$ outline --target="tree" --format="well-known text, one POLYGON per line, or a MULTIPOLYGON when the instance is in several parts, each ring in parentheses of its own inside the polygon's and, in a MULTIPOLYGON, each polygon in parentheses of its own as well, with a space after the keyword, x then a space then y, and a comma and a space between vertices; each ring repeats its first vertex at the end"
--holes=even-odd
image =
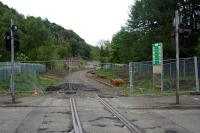
POLYGON ((100 48, 96 46, 97 47, 91 47, 91 59, 94 60, 100 60, 100 48))
POLYGON ((112 49, 111 54, 112 52, 111 60, 112 62, 125 63, 129 62, 130 61, 137 61, 145 59, 149 59, 147 58, 149 57, 146 51, 148 50, 146 46, 139 42, 143 42, 142 37, 138 32, 129 32, 122 28, 118 33, 113 36, 112 43, 112 49))
POLYGON ((20 45, 21 49, 20 53, 23 53, 28 59, 33 60, 43 60, 60 59, 64 59, 69 56, 73 55, 74 56, 80 56, 84 58, 84 59, 88 59, 90 58, 91 46, 84 41, 80 36, 73 31, 64 29, 63 27, 54 23, 52 23, 46 19, 42 19, 38 17, 29 16, 25 18, 24 16, 20 14, 14 9, 9 8, 8 6, 4 5, 0 2, 0 56, 0 61, 6 61, 10 60, 10 54, 9 52, 5 50, 4 38, 5 32, 9 31, 10 25, 10 19, 13 18, 18 28, 17 33, 19 35, 20 41, 20 45))
MULTIPOLYGON (((112 41, 112 50, 111 61, 118 62, 138 61, 147 60, 152 60, 152 44, 162 42, 164 47, 164 58, 175 58, 175 46, 174 42, 175 42, 171 36, 174 30, 173 23, 173 19, 175 15, 175 11, 177 8, 177 3, 182 0, 161 0, 163 1, 155 0, 137 0, 134 5, 131 6, 128 20, 125 27, 123 27, 118 33, 113 36, 112 41)), ((181 57, 185 57, 187 53, 192 54, 188 51, 184 52, 182 49, 187 47, 180 45, 181 51, 181 57)), ((186 46, 192 46, 189 42, 186 46)), ((192 49, 194 50, 194 46, 192 49)))
POLYGON ((25 54, 21 53, 17 53, 16 56, 16 61, 24 61, 22 62, 30 60, 25 54))
POLYGON ((111 46, 111 42, 107 40, 100 40, 98 43, 98 44, 100 48, 100 54, 99 52, 100 56, 100 61, 103 62, 109 62, 110 58, 111 46))
POLYGON ((182 17, 182 28, 192 31, 185 36, 182 33, 180 46, 181 51, 180 53, 182 57, 192 56, 196 55, 196 46, 198 51, 198 49, 197 45, 199 44, 198 42, 198 38, 200 34, 200 1, 192 0, 181 0, 177 1, 177 8, 179 11, 182 17))

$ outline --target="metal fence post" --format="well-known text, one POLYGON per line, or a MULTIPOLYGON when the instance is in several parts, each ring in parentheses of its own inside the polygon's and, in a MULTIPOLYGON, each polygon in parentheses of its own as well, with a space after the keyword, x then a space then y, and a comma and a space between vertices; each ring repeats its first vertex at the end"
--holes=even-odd
POLYGON ((133 73, 132 62, 130 62, 129 65, 129 77, 130 87, 130 91, 132 95, 133 93, 133 73))
POLYGON ((199 92, 199 84, 198 71, 198 66, 197 57, 195 55, 194 59, 195 69, 195 73, 196 87, 196 91, 199 92))
POLYGON ((184 79, 186 74, 186 69, 185 58, 183 61, 183 69, 184 79))
POLYGON ((172 75, 172 67, 171 69, 172 65, 170 61, 170 78, 172 75))
POLYGON ((142 64, 141 63, 143 62, 140 62, 139 65, 139 76, 142 76, 142 64))
POLYGON ((161 93, 164 89, 164 69, 163 60, 161 64, 161 70, 162 68, 161 73, 161 93))

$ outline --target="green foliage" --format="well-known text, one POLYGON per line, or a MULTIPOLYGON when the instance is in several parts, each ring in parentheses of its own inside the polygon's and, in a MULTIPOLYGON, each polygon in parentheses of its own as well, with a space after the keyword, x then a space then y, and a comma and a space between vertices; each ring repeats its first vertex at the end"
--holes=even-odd
POLYGON ((41 60, 55 60, 59 58, 59 56, 57 52, 56 54, 56 50, 54 46, 52 45, 47 45, 45 46, 41 46, 38 48, 36 50, 33 54, 37 53, 36 54, 36 59, 41 60))
POLYGON ((44 20, 39 17, 28 16, 26 18, 15 10, 14 9, 10 9, 8 6, 4 5, 0 2, 0 54, 0 61, 8 61, 10 58, 10 52, 6 51, 5 48, 4 36, 6 31, 9 31, 10 23, 10 19, 13 18, 18 28, 17 34, 19 35, 20 40, 20 44, 21 50, 19 55, 18 53, 18 60, 47 60, 60 59, 64 59, 70 56, 79 56, 85 59, 89 59, 90 58, 91 46, 86 43, 81 37, 71 30, 67 30, 60 26, 54 23, 49 22, 47 19, 44 20), (21 55, 22 52, 25 55, 21 55))
POLYGON ((196 49, 198 57, 199 55, 200 57, 200 36, 198 42, 199 43, 196 49))
POLYGON ((183 24, 185 28, 189 28, 192 31, 188 38, 180 40, 180 56, 185 57, 192 56, 196 54, 195 48, 200 49, 196 47, 198 43, 197 37, 200 31, 200 2, 192 0, 160 0, 162 1, 156 0, 137 0, 134 5, 131 6, 128 20, 125 27, 124 27, 117 33, 113 36, 112 40, 111 61, 116 62, 126 63, 130 61, 152 60, 152 44, 155 43, 162 42, 164 47, 164 58, 175 58, 175 38, 171 37, 174 34, 173 19, 175 15, 175 10, 178 9, 183 17, 183 24))
POLYGON ((8 91, 9 87, 9 83, 8 80, 0 80, 0 91, 8 91))
POLYGON ((124 29, 123 29, 116 34, 115 34, 112 40, 112 56, 111 61, 113 62, 122 63, 132 61, 132 60, 137 61, 144 59, 148 59, 147 52, 145 51, 149 50, 143 45, 142 44, 141 39, 139 39, 140 34, 136 32, 128 32, 124 29), (135 41, 138 40, 138 42, 135 41))
POLYGON ((91 59, 94 60, 100 60, 100 51, 99 47, 91 47, 91 54, 90 52, 91 56, 91 59))
POLYGON ((106 40, 101 40, 98 42, 99 48, 100 46, 99 51, 99 56, 100 56, 99 60, 104 63, 105 62, 109 62, 110 59, 111 45, 110 41, 106 40))
POLYGON ((99 69, 95 71, 95 73, 96 75, 101 77, 102 76, 106 78, 106 79, 110 79, 110 80, 117 77, 116 73, 117 75, 117 71, 112 70, 100 69, 99 69))
MULTIPOLYGON (((41 89, 45 89, 49 86, 53 85, 57 85, 60 81, 59 79, 51 78, 50 78, 45 74, 39 74, 35 77, 31 75, 25 74, 18 74, 16 75, 15 86, 15 91, 18 92, 31 92, 33 88, 41 89)), ((9 89, 9 80, 0 80, 0 89, 1 93, 3 91, 7 92, 9 89)))
POLYGON ((50 78, 48 78, 47 75, 43 74, 42 74, 38 75, 38 77, 39 81, 38 79, 40 86, 43 86, 41 87, 45 89, 49 86, 57 85, 60 81, 61 80, 50 78))
POLYGON ((67 44, 60 44, 62 45, 55 46, 55 50, 59 57, 57 58, 61 59, 65 59, 67 57, 71 56, 70 46, 67 44))
POLYGON ((31 60, 27 57, 29 56, 24 55, 26 54, 21 53, 17 53, 16 56, 16 60, 19 61, 26 61, 31 60))

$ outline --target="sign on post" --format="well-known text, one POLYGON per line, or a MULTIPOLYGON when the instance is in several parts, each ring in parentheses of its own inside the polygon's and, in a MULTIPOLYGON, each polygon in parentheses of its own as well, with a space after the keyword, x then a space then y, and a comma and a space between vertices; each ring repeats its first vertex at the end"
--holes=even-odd
POLYGON ((163 88, 163 44, 161 43, 156 43, 152 45, 153 61, 153 70, 154 84, 157 84, 156 80, 160 80, 158 82, 162 92, 163 88))
POLYGON ((162 43, 155 43, 157 44, 153 44, 153 65, 160 65, 161 64, 161 60, 162 56, 161 57, 162 53, 162 43))
POLYGON ((157 74, 161 74, 162 70, 163 58, 163 48, 162 43, 157 43, 152 45, 152 48, 153 52, 152 50, 153 54, 153 73, 157 74))

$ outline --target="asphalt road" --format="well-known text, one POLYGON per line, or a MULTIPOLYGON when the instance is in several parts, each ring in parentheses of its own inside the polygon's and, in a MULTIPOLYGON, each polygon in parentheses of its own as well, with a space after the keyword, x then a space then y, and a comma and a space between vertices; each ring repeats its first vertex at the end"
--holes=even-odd
MULTIPOLYGON (((77 106, 78 111, 83 128, 85 133, 129 133, 129 130, 117 119, 110 114, 105 108, 97 99, 96 95, 98 94, 108 96, 104 99, 114 106, 117 110, 129 119, 129 120, 147 133, 199 133, 200 129, 199 122, 200 124, 200 113, 199 109, 179 109, 175 108, 167 109, 154 109, 136 108, 144 106, 142 100, 146 98, 139 98, 121 97, 114 93, 112 89, 98 83, 97 82, 87 78, 86 71, 79 71, 81 72, 76 72, 69 75, 64 79, 64 82, 73 83, 83 84, 92 88, 98 88, 100 91, 86 91, 78 90, 76 94, 65 94, 59 93, 50 94, 46 96, 30 97, 25 97, 17 99, 18 103, 14 106, 9 105, 4 102, 0 102, 0 133, 69 133, 72 129, 72 120, 71 116, 69 98, 74 97, 76 98, 77 106)), ((1 96, 0 101, 4 101, 8 96, 1 96)))

